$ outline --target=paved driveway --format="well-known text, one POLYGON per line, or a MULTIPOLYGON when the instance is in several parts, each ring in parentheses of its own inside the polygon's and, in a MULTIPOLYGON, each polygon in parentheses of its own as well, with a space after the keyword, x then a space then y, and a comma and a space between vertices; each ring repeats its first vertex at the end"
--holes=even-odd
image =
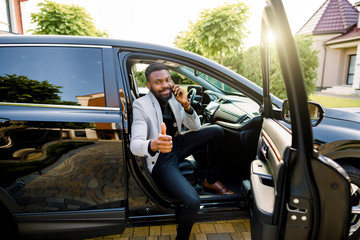
MULTIPOLYGON (((251 240, 250 227, 250 223, 249 219, 240 219, 238 220, 221 221, 209 222, 203 222, 195 223, 189 240, 251 240)), ((176 232, 176 225, 164 225, 162 226, 139 227, 131 228, 126 228, 122 234, 102 237, 95 239, 118 240, 175 240, 176 232)))

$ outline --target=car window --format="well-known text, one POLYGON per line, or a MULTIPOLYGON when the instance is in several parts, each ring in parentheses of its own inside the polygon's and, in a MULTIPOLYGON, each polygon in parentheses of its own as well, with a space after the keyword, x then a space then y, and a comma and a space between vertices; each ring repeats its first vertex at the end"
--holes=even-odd
POLYGON ((102 61, 101 49, 93 48, 59 47, 0 47, 0 74, 1 86, 0 102, 29 103, 48 104, 105 106, 102 61), (101 101, 92 102, 90 99, 93 95, 102 95, 101 101))
POLYGON ((184 68, 188 69, 189 71, 194 72, 195 75, 198 76, 212 85, 221 90, 226 92, 235 93, 239 93, 239 91, 238 91, 224 83, 208 75, 193 69, 189 67, 184 66, 184 68))
MULTIPOLYGON (((136 64, 133 66, 133 70, 137 87, 138 87, 139 94, 142 95, 146 94, 148 91, 146 84, 145 70, 148 66, 148 64, 136 64)), ((172 70, 169 70, 171 78, 174 82, 175 84, 179 84, 181 86, 186 90, 187 90, 187 86, 192 85, 198 85, 197 83, 183 75, 179 73, 172 70)))
POLYGON ((269 82, 270 86, 270 94, 277 97, 281 99, 287 99, 287 95, 284 81, 283 76, 280 70, 280 66, 279 57, 274 44, 270 44, 269 49, 269 55, 270 59, 269 63, 270 67, 270 72, 269 76, 270 80, 269 82))

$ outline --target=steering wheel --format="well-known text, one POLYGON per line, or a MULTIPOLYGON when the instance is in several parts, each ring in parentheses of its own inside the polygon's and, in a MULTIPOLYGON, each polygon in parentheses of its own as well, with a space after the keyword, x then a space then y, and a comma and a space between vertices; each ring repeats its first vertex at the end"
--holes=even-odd
POLYGON ((196 89, 195 88, 191 88, 189 92, 187 94, 188 101, 190 102, 190 105, 193 105, 196 93, 196 89))

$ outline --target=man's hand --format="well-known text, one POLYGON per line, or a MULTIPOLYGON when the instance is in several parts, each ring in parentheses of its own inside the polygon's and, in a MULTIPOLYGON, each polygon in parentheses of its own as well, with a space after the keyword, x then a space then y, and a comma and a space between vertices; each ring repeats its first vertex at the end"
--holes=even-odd
POLYGON ((173 93, 177 101, 181 103, 181 104, 184 108, 186 111, 190 111, 190 107, 191 107, 189 102, 187 96, 186 92, 178 85, 174 85, 172 91, 173 89, 173 93))
POLYGON ((168 135, 166 135, 166 126, 164 122, 162 122, 161 125, 161 133, 159 133, 159 135, 157 139, 151 140, 150 146, 151 150, 155 152, 159 150, 162 153, 167 153, 171 152, 172 148, 172 137, 168 135))

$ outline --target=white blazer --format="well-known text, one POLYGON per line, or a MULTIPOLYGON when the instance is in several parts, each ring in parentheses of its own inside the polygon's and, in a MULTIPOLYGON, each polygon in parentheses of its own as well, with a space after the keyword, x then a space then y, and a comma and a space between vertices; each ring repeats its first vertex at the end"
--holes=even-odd
MULTIPOLYGON (((148 151, 148 147, 150 140, 157 139, 159 134, 161 131, 161 124, 163 120, 162 112, 158 101, 151 91, 147 95, 135 100, 133 104, 133 119, 131 129, 131 134, 130 149, 133 154, 142 157, 146 157, 148 169, 151 173, 159 155, 159 151, 152 157, 148 151)), ((198 116, 194 110, 191 115, 187 113, 178 101, 177 101, 174 96, 168 101, 176 121, 179 133, 181 134, 181 128, 182 124, 192 131, 196 131, 200 129, 201 124, 198 116)))

